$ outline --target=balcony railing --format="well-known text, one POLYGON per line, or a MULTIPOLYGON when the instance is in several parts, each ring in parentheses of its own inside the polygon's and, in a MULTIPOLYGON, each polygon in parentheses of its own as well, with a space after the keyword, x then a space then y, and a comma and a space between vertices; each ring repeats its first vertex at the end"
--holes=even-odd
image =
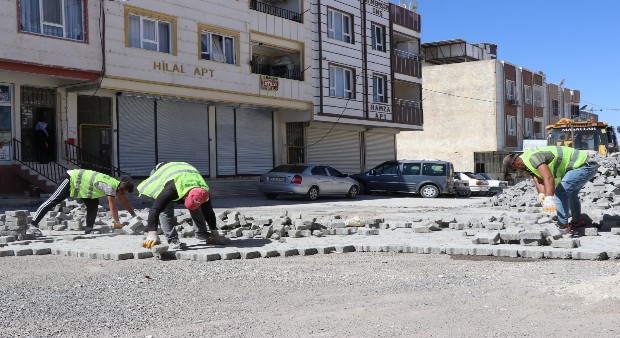
POLYGON ((252 63, 252 73, 257 74, 267 75, 295 80, 302 80, 302 72, 300 71, 298 66, 294 66, 292 69, 285 65, 275 66, 268 64, 252 63))
POLYGON ((397 49, 393 49, 393 58, 394 72, 420 78, 422 77, 422 67, 419 56, 415 54, 397 49))
POLYGON ((250 1, 250 9, 289 20, 301 23, 302 21, 302 14, 275 6, 267 3, 262 2, 255 0, 250 1))
POLYGON ((412 125, 416 125, 423 126, 423 116, 422 105, 420 101, 407 100, 395 98, 394 101, 394 109, 393 118, 394 122, 399 123, 412 125))
POLYGON ((421 31, 421 16, 417 13, 411 11, 403 7, 390 3, 390 19, 394 24, 419 32, 421 31))

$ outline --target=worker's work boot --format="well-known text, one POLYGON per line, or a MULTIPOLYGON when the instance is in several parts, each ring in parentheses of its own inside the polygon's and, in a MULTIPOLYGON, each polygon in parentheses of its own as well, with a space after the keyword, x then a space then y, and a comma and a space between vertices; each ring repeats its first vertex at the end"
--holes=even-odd
POLYGON ((31 235, 37 237, 42 237, 43 235, 41 231, 36 225, 32 224, 30 224, 28 229, 26 231, 26 235, 31 235))
POLYGON ((185 243, 182 243, 178 238, 175 238, 168 240, 168 245, 170 250, 179 250, 184 248, 185 247, 185 243))

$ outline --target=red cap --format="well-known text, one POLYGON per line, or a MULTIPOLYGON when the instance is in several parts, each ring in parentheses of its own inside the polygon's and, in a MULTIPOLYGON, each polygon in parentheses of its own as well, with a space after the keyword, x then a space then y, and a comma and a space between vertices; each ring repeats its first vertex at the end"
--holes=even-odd
POLYGON ((187 209, 191 210, 195 210, 199 208, 201 204, 209 200, 209 192, 202 188, 194 188, 190 190, 185 199, 185 205, 187 209))

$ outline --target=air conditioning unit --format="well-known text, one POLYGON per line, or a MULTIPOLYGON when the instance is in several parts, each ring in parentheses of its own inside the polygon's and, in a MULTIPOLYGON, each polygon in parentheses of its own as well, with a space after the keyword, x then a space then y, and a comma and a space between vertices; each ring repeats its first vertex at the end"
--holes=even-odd
POLYGON ((514 105, 515 104, 515 100, 513 99, 508 99, 507 101, 509 104, 514 105))

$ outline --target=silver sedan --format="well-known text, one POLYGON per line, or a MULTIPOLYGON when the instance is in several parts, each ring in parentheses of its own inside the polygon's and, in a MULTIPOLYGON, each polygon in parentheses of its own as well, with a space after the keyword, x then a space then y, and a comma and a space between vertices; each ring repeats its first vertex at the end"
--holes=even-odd
POLYGON ((316 200, 319 195, 340 195, 349 198, 356 198, 359 192, 359 183, 346 175, 331 167, 322 165, 296 164, 285 164, 276 167, 267 173, 261 175, 259 189, 266 197, 271 199, 275 198, 279 195, 300 195, 311 201, 316 200))

